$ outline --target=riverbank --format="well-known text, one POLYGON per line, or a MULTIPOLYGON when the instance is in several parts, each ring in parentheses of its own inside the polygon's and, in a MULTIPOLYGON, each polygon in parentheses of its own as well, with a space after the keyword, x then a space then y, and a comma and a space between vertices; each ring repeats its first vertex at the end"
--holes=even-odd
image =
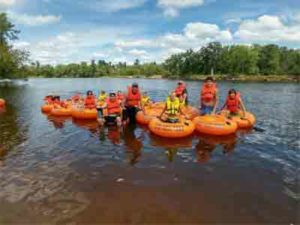
MULTIPOLYGON (((214 79, 217 81, 227 81, 248 82, 291 82, 296 83, 300 81, 300 75, 289 76, 277 75, 250 75, 252 76, 244 75, 233 76, 227 75, 214 75, 214 79)), ((190 81, 204 81, 208 75, 192 75, 188 77, 172 76, 167 76, 157 75, 151 76, 135 75, 133 76, 115 76, 113 77, 119 78, 140 79, 138 78, 153 79, 167 79, 176 80, 180 79, 190 81)))

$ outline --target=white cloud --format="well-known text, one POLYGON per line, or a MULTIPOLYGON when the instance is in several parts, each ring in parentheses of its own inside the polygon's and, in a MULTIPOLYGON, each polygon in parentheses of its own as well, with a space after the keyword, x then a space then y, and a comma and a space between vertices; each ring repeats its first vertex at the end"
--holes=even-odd
MULTIPOLYGON (((293 21, 285 22, 278 16, 264 15, 254 19, 244 20, 240 23, 237 31, 235 32, 234 37, 243 42, 265 42, 269 43, 272 42, 276 43, 280 42, 289 43, 295 43, 300 44, 300 24, 293 21)), ((294 16, 293 20, 298 20, 294 16)))
POLYGON ((117 11, 129 9, 139 7, 143 5, 147 0, 97 0, 93 2, 92 2, 90 6, 94 9, 105 12, 117 12, 117 11))
POLYGON ((16 0, 0 0, 0 10, 2 8, 6 8, 12 6, 16 3, 16 0))
POLYGON ((164 15, 168 17, 175 17, 179 15, 179 10, 181 9, 195 7, 200 6, 204 4, 204 0, 158 0, 158 6, 164 10, 164 15))
POLYGON ((12 12, 8 12, 8 15, 15 23, 30 26, 41 26, 41 25, 57 23, 61 20, 61 16, 49 15, 36 15, 20 14, 12 12))
POLYGON ((146 52, 148 51, 136 49, 131 49, 133 50, 128 51, 129 54, 135 57, 143 57, 147 56, 148 53, 146 52))

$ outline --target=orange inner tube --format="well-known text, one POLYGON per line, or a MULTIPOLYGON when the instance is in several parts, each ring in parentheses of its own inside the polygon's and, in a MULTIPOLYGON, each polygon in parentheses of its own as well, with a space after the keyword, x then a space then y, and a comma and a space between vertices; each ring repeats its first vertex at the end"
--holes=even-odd
POLYGON ((72 116, 74 119, 91 120, 96 120, 98 118, 98 114, 96 109, 87 109, 81 110, 77 109, 73 109, 72 112, 72 116))
POLYGON ((156 118, 155 118, 150 121, 149 126, 150 131, 155 134, 162 137, 171 138, 177 138, 184 137, 188 136, 192 134, 195 128, 193 122, 188 120, 180 119, 178 123, 170 123, 164 122, 156 118))
MULTIPOLYGON (((241 111, 238 116, 230 116, 229 120, 236 122, 238 126, 238 128, 244 129, 248 129, 253 127, 256 121, 256 120, 255 116, 251 113, 249 112, 245 112, 245 116, 243 119, 242 115, 241 117, 242 113, 241 111)), ((229 114, 228 113, 227 111, 223 111, 222 110, 221 115, 225 116, 229 114)))
POLYGON ((144 125, 148 125, 150 121, 154 118, 160 115, 162 111, 162 107, 161 109, 157 108, 155 108, 145 107, 145 114, 143 111, 139 111, 136 116, 136 121, 140 124, 144 125))
POLYGON ((222 116, 218 116, 206 115, 204 116, 200 116, 196 117, 193 121, 195 125, 195 129, 199 132, 204 134, 215 135, 229 135, 235 133, 237 129, 237 123, 233 121, 231 121, 222 116))
POLYGON ((50 114, 53 116, 59 117, 60 116, 72 116, 72 108, 70 107, 66 108, 60 107, 61 108, 56 108, 52 109, 52 110, 50 114))
POLYGON ((189 117, 189 119, 193 120, 195 117, 199 116, 199 110, 197 108, 187 105, 189 106, 182 107, 182 112, 189 117))
POLYGON ((5 106, 5 102, 6 104, 5 100, 0 98, 0 107, 1 107, 5 106))
POLYGON ((51 105, 46 104, 41 107, 41 111, 44 113, 50 113, 54 107, 55 106, 51 105))

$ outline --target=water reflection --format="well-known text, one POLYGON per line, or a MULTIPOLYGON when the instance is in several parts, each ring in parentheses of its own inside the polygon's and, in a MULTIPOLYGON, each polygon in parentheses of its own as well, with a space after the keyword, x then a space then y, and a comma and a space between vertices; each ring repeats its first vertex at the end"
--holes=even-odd
POLYGON ((232 153, 234 150, 237 142, 237 138, 236 135, 232 135, 228 136, 220 137, 205 135, 199 135, 198 138, 199 138, 199 142, 197 144, 195 148, 196 152, 197 161, 201 163, 205 163, 209 161, 211 159, 212 153, 216 148, 217 146, 221 146, 223 154, 227 154, 232 153))
POLYGON ((125 149, 128 155, 130 165, 135 165, 139 160, 139 159, 141 156, 142 155, 141 150, 143 146, 141 139, 142 139, 142 136, 137 136, 136 132, 136 125, 129 125, 123 129, 123 137, 125 149))

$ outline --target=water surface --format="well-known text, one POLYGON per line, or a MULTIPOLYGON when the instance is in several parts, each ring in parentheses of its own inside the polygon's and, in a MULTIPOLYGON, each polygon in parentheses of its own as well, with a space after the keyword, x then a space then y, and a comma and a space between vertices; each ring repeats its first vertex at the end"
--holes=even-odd
MULTIPOLYGON (((174 223, 178 224, 197 223, 240 223, 287 224, 299 222, 297 203, 299 199, 299 118, 299 84, 234 83, 226 82, 219 83, 221 102, 224 102, 226 91, 233 87, 241 91, 248 110, 254 112, 258 120, 257 126, 264 128, 266 132, 244 131, 232 136, 220 138, 198 135, 174 141, 153 136, 145 127, 136 126, 124 129, 110 128, 99 128, 95 122, 82 122, 64 118, 59 119, 43 115, 40 111, 43 96, 50 92, 55 92, 68 97, 76 91, 84 92, 90 88, 96 92, 100 90, 125 90, 131 79, 31 79, 26 83, 0 87, 0 97, 5 98, 9 104, 0 113, 0 224, 55 224, 134 223, 174 223)), ((142 80, 138 82, 156 101, 163 100, 170 89, 174 88, 175 82, 166 80, 142 80)), ((192 104, 197 105, 201 82, 187 82, 192 104)))

